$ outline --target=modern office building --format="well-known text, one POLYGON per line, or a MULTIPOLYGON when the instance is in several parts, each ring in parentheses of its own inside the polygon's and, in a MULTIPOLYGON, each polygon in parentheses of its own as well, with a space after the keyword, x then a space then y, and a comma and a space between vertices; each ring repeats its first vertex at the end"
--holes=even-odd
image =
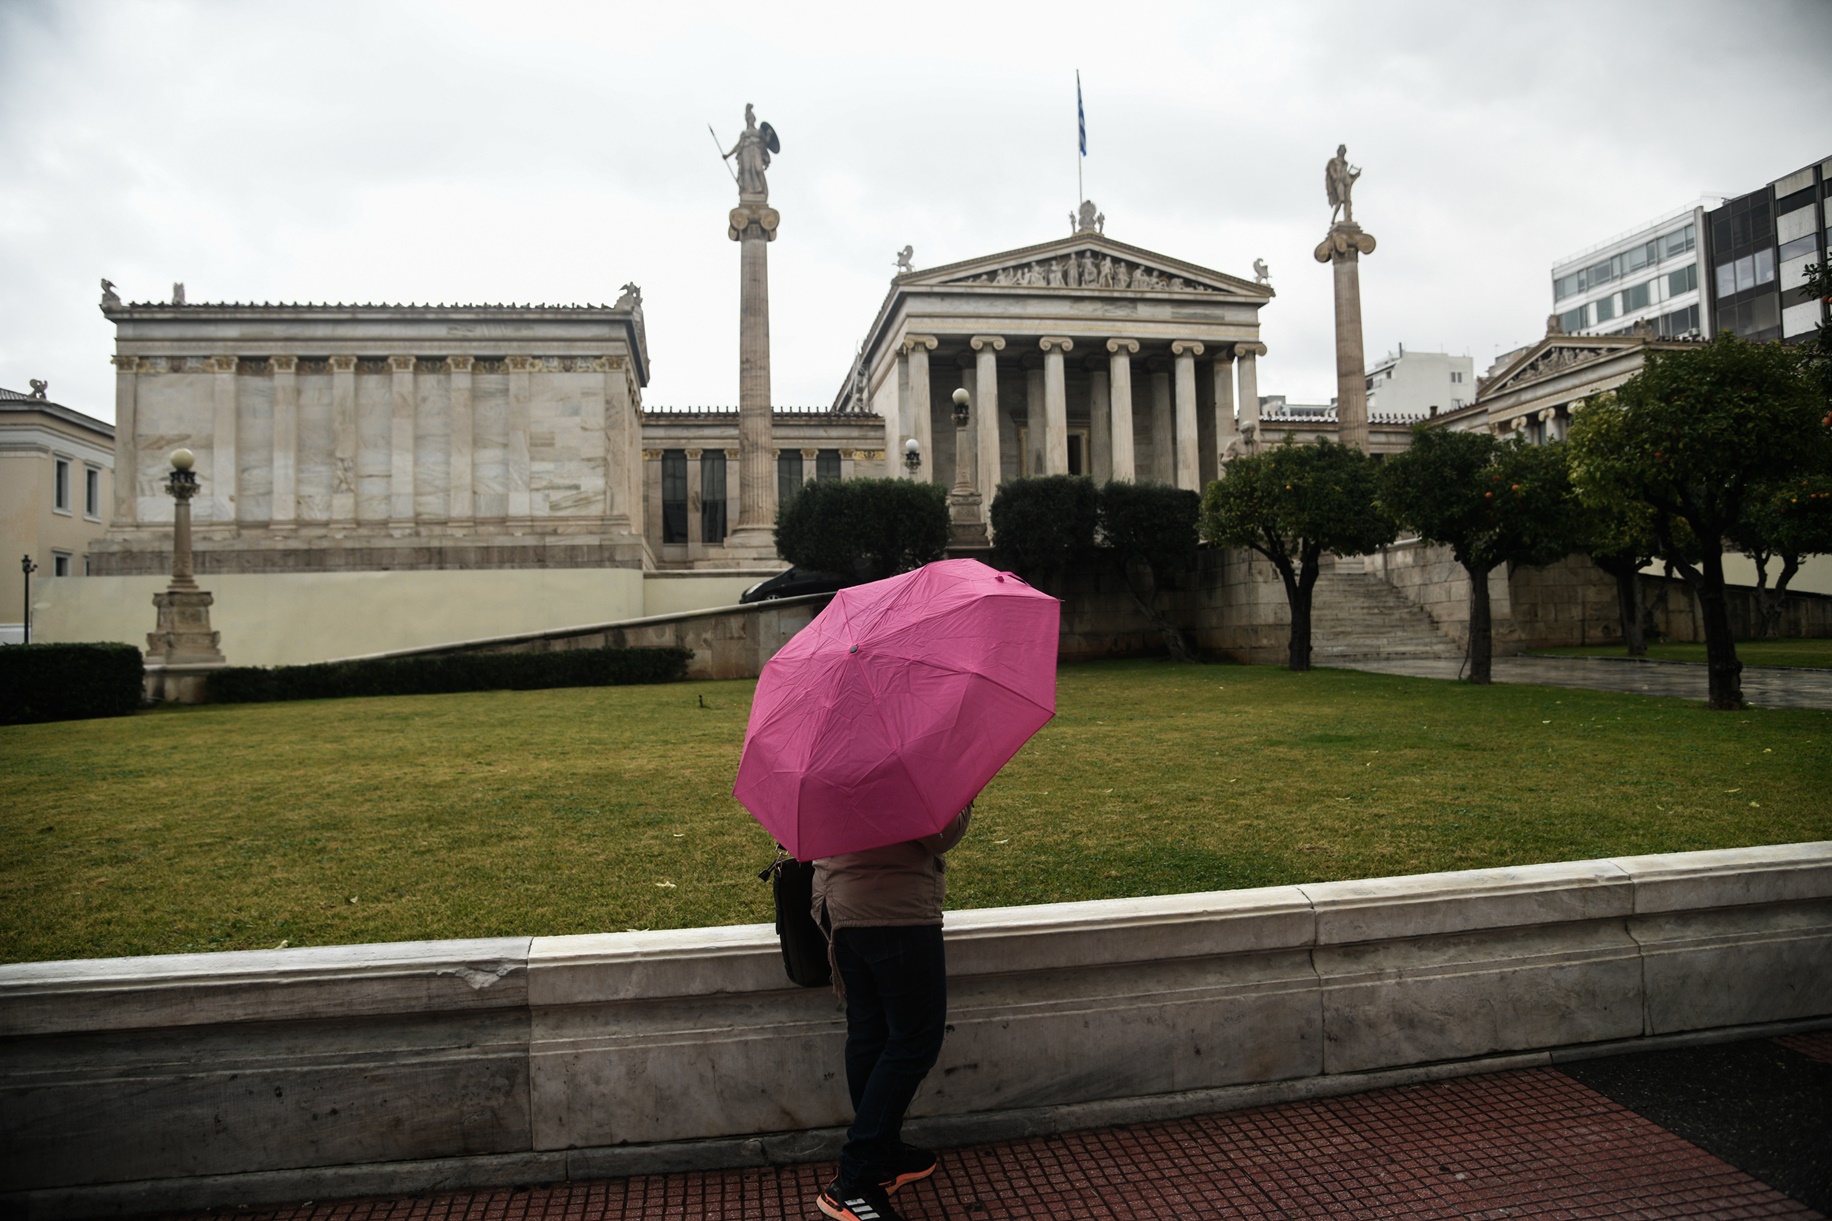
POLYGON ((1709 337, 1712 332, 1705 301, 1699 252, 1708 212, 1721 202, 1717 197, 1706 197, 1557 261, 1551 269, 1553 312, 1561 332, 1576 335, 1624 335, 1647 323, 1660 338, 1709 337))
POLYGON ((1730 199, 1706 214, 1703 230, 1709 279, 1706 286, 1713 333, 1729 331, 1747 339, 1798 342, 1811 336, 1825 318, 1825 303, 1802 290, 1806 266, 1826 261, 1829 237, 1827 195, 1832 186, 1832 158, 1790 173, 1749 194, 1730 199))
POLYGON ((1416 421, 1461 408, 1475 399, 1474 358, 1438 352, 1407 352, 1402 342, 1397 350, 1371 366, 1366 373, 1367 406, 1371 417, 1377 412, 1384 417, 1416 421))

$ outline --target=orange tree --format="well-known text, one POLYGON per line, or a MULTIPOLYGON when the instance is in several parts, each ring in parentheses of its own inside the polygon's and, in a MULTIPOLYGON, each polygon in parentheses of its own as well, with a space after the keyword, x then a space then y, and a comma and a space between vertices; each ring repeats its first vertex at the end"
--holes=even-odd
POLYGON ((1283 582, 1290 609, 1288 668, 1297 672, 1311 669, 1311 597, 1324 551, 1348 556, 1368 553, 1393 540, 1395 525, 1377 503, 1376 467, 1362 451, 1321 439, 1313 445, 1298 445, 1289 438, 1281 445, 1260 453, 1231 460, 1203 496, 1201 525, 1204 536, 1218 545, 1251 548, 1273 563, 1283 582))
POLYGON ((1681 351, 1649 352, 1645 368, 1618 388, 1614 397, 1582 411, 1571 430, 1572 477, 1581 497, 1621 497, 1648 507, 1661 553, 1697 595, 1706 639, 1710 706, 1718 710, 1744 707, 1738 661, 1727 606, 1722 556, 1742 532, 1752 529, 1761 503, 1789 484, 1827 470, 1832 421, 1821 385, 1800 352, 1776 343, 1750 343, 1725 335, 1681 351))
POLYGON ((1533 447, 1518 440, 1502 442, 1487 432, 1457 432, 1417 425, 1410 449, 1386 460, 1381 473, 1381 501, 1402 527, 1416 532, 1422 541, 1448 546, 1470 580, 1469 675, 1472 684, 1491 682, 1493 642, 1488 576, 1499 564, 1545 565, 1575 549, 1577 520, 1562 442, 1533 447))

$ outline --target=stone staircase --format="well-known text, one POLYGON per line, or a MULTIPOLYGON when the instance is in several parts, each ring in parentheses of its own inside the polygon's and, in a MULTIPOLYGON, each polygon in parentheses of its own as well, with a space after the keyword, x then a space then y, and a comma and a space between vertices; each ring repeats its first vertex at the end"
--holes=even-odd
POLYGON ((1412 658, 1462 658, 1464 649, 1441 631, 1425 611, 1412 603, 1379 576, 1365 572, 1361 558, 1338 559, 1333 567, 1324 568, 1314 589, 1312 615, 1312 656, 1316 664, 1328 664, 1331 660, 1353 658, 1403 659, 1412 658))

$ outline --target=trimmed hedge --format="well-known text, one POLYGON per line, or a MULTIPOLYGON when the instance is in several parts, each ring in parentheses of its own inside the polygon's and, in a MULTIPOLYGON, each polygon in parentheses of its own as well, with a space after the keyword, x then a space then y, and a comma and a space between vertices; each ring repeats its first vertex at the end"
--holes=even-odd
POLYGON ((282 667, 227 667, 209 675, 209 700, 215 703, 243 703, 336 698, 665 683, 684 680, 691 650, 676 648, 595 648, 532 653, 463 653, 435 656, 346 661, 282 667))
POLYGON ((1093 550, 1099 515, 1099 492, 1092 480, 1084 476, 1055 475, 1014 479, 999 486, 988 513, 995 538, 994 560, 1032 583, 1053 578, 1069 564, 1087 556, 1093 550))
POLYGON ((141 708, 144 700, 144 673, 141 652, 131 645, 110 643, 78 644, 33 644, 0 648, 0 724, 18 724, 127 715, 141 708))
POLYGON ((1100 529, 1103 544, 1118 553, 1126 562, 1143 561, 1159 586, 1171 584, 1194 562, 1198 544, 1198 520, 1202 499, 1197 492, 1163 484, 1110 481, 1100 492, 1100 529))
POLYGON ((879 579, 917 568, 944 555, 949 537, 947 493, 940 485, 904 479, 819 480, 805 485, 779 507, 775 529, 777 552, 797 568, 879 579))

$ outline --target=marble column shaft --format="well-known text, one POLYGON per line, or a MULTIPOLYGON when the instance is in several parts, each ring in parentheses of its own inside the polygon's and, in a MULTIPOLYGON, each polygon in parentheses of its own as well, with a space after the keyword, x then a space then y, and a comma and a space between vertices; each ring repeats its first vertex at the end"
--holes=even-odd
POLYGON ((1154 367, 1150 370, 1151 402, 1151 435, 1152 449, 1151 478, 1157 482, 1169 484, 1175 480, 1174 419, 1171 388, 1171 373, 1162 360, 1154 357, 1151 362, 1154 367))
POLYGON ((446 357, 449 381, 450 431, 448 446, 448 519, 455 527, 468 528, 474 520, 474 427, 473 357, 467 355, 446 357))
POLYGON ((1055 475, 1068 474, 1068 443, 1066 389, 1064 354, 1073 349, 1073 340, 1067 337, 1043 337, 1039 342, 1044 354, 1044 473, 1055 475))
POLYGON ((767 248, 776 235, 780 215, 760 197, 740 195, 740 206, 731 213, 728 237, 740 243, 739 445, 740 451, 740 511, 733 542, 742 547, 773 548, 772 533, 776 515, 776 460, 773 436, 767 248))
POLYGON ((1036 477, 1045 473, 1045 460, 1043 452, 1043 443, 1046 430, 1044 401, 1045 395, 1044 370, 1040 367, 1026 369, 1026 436, 1023 471, 1027 477, 1036 477))
POLYGON ((331 521, 334 527, 351 528, 356 523, 356 462, 357 440, 355 394, 355 355, 332 355, 330 359, 332 383, 332 439, 333 457, 331 521))
POLYGON ((298 441, 297 408, 298 403, 297 356, 277 355, 271 358, 273 395, 272 462, 270 528, 284 532, 294 528, 297 514, 297 457, 298 441))
POLYGON ((1089 369, 1090 426, 1089 433, 1089 470, 1098 484, 1111 480, 1111 408, 1109 372, 1103 369, 1089 369))
POLYGON ((391 372, 390 488, 389 505, 390 522, 394 527, 411 529, 415 515, 415 358, 410 355, 393 355, 388 358, 391 372))
POLYGON ((1239 430, 1235 415, 1234 372, 1234 355, 1232 346, 1223 344, 1212 362, 1212 377, 1214 392, 1215 435, 1219 461, 1224 461, 1230 444, 1239 441, 1239 430))
POLYGON ((211 359, 213 390, 214 440, 212 454, 210 501, 212 522, 224 529, 233 528, 237 515, 239 474, 237 402, 236 383, 238 359, 233 356, 218 356, 211 359))
POLYGON ((1369 440, 1366 395, 1366 377, 1358 275, 1359 251, 1352 247, 1332 258, 1335 303, 1336 337, 1338 436, 1341 443, 1367 452, 1369 440))
MULTIPOLYGON (((914 475, 914 479, 934 482, 944 482, 937 468, 933 439, 929 353, 939 345, 934 336, 910 335, 903 342, 908 355, 906 422, 910 437, 917 441, 921 452, 922 464, 914 475)), ((902 462, 902 449, 899 445, 898 460, 902 462)))
POLYGON ((1172 342, 1175 376, 1175 482, 1179 489, 1200 491, 1200 453, 1198 445, 1198 424, 1195 367, 1195 358, 1204 352, 1204 344, 1189 339, 1172 342))
POLYGON ((974 398, 972 406, 976 448, 975 485, 982 499, 982 505, 989 509, 1000 480, 1001 462, 999 428, 999 400, 997 370, 997 353, 1006 347, 1006 341, 1000 336, 975 335, 969 341, 976 354, 974 398))
POLYGON ((1136 477, 1135 435, 1131 367, 1131 357, 1139 351, 1138 340, 1114 338, 1107 341, 1106 346, 1110 354, 1111 433, 1112 443, 1112 479, 1132 482, 1136 477))
POLYGON ((113 475, 113 525, 127 525, 138 521, 138 472, 137 401, 138 357, 117 355, 113 359, 116 371, 115 404, 115 459, 113 475))
POLYGON ((1243 433, 1252 428, 1256 444, 1260 442, 1258 428, 1260 420, 1256 357, 1266 353, 1265 345, 1257 343, 1239 343, 1235 349, 1238 367, 1240 425, 1243 433))

